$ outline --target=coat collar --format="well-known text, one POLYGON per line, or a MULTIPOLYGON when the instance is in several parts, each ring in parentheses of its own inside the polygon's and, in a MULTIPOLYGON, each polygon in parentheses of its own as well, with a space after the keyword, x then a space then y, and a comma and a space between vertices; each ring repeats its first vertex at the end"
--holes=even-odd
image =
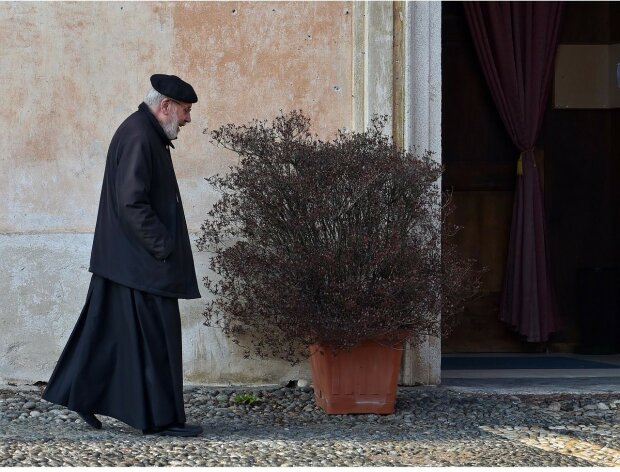
POLYGON ((151 111, 147 105, 143 102, 139 105, 138 110, 144 113, 148 118, 151 123, 158 134, 162 139, 167 146, 174 148, 174 146, 171 141, 167 136, 164 131, 161 125, 151 111))

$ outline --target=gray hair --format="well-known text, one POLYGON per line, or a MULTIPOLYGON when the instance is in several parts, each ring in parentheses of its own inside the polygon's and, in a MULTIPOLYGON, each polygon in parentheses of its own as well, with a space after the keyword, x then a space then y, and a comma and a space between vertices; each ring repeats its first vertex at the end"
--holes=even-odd
POLYGON ((163 100, 167 97, 159 92, 153 88, 151 88, 144 99, 144 103, 152 109, 155 109, 161 102, 163 100))

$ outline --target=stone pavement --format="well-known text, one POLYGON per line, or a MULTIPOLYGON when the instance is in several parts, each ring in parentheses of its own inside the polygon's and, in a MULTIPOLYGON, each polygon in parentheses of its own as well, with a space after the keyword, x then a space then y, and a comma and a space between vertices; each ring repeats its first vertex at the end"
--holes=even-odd
POLYGON ((435 387, 400 387, 395 415, 326 415, 314 405, 311 388, 273 386, 256 388, 188 386, 185 391, 187 418, 206 427, 204 435, 197 438, 176 438, 148 436, 115 420, 101 416, 105 428, 98 430, 91 429, 72 412, 42 400, 36 386, 0 386, 0 466, 80 466, 93 465, 116 466, 393 466, 620 466, 620 385, 616 377, 602 387, 572 379, 569 388, 536 388, 521 379, 499 393, 496 386, 480 381, 466 385, 446 385, 435 387), (234 403, 238 393, 253 393, 260 402, 252 406, 234 403))

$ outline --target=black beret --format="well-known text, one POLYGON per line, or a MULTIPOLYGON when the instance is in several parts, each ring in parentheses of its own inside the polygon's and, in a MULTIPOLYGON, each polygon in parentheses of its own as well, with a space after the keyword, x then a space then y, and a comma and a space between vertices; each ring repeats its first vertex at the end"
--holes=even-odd
POLYGON ((153 88, 163 95, 176 100, 188 103, 196 103, 198 100, 197 96, 192 86, 175 75, 156 74, 151 76, 150 80, 153 88))

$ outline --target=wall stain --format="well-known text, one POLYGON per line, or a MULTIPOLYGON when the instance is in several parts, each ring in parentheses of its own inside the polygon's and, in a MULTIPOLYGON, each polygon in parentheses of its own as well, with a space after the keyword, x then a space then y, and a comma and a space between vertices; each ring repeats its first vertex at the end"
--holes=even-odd
MULTIPOLYGON (((173 156, 190 231, 196 231, 218 195, 208 187, 202 178, 225 171, 238 159, 233 153, 212 146, 202 130, 231 122, 242 123, 255 119, 271 119, 282 110, 302 109, 313 121, 314 130, 322 137, 334 136, 336 129, 351 125, 351 16, 341 14, 352 2, 125 2, 0 2, 0 31, 3 37, 0 52, 0 95, 10 98, 10 105, 0 108, 0 150, 0 233, 6 234, 2 249, 7 269, 29 261, 24 271, 5 270, 4 314, 0 319, 2 339, 5 353, 10 338, 13 353, 21 353, 7 364, 0 355, 0 371, 28 377, 37 366, 50 366, 48 358, 57 358, 79 312, 87 287, 88 240, 73 233, 93 231, 108 144, 116 128, 139 105, 148 89, 150 75, 159 72, 179 75, 194 85, 200 100, 194 108, 192 126, 183 130, 173 156), (23 233, 43 233, 30 247, 18 247, 23 233), (65 243, 75 237, 80 241, 76 254, 66 252, 65 243), (53 233, 61 233, 59 247, 49 248, 53 233), (16 346, 21 337, 30 336, 22 350, 16 346), (337 94, 333 89, 335 83, 343 90, 337 94)), ((207 333, 207 328, 189 326, 184 335, 198 329, 204 331, 189 348, 188 376, 202 381, 255 382, 292 372, 287 363, 246 361, 228 341, 207 333)), ((188 307, 185 317, 200 318, 201 307, 197 304, 188 307)))

